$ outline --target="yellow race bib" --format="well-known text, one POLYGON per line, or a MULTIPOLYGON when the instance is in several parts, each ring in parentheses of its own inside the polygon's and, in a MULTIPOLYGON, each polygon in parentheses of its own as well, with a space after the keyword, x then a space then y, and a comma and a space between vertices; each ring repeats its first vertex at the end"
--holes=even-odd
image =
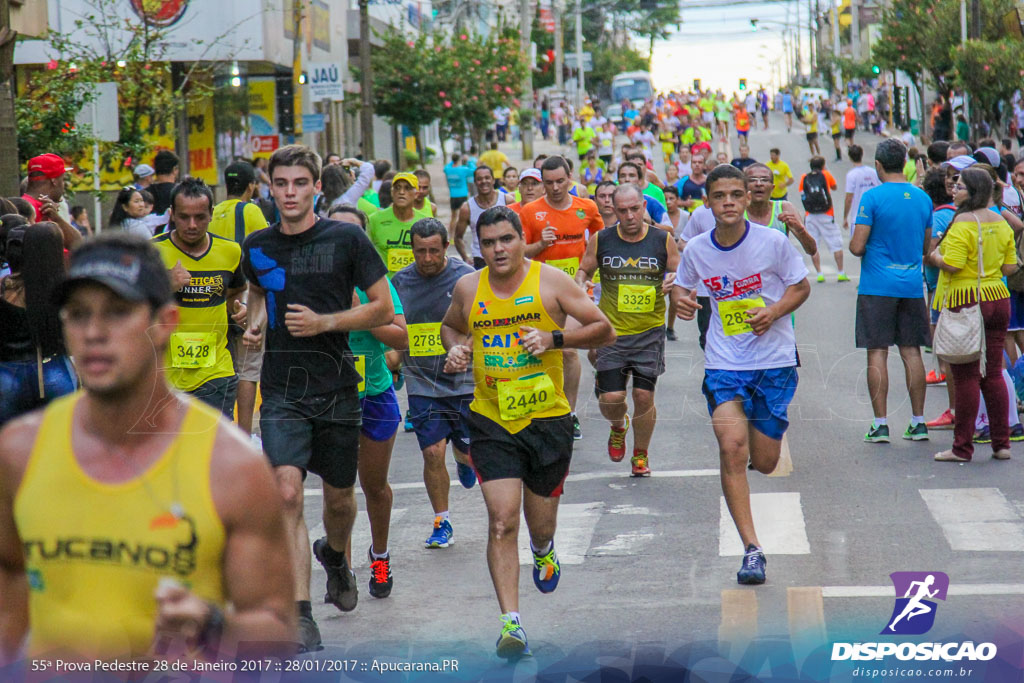
POLYGON ((549 375, 545 373, 541 373, 533 375, 497 383, 500 417, 505 420, 517 420, 534 413, 552 408, 556 403, 557 397, 554 385, 549 375))
POLYGON ((442 344, 440 330, 441 326, 440 322, 429 323, 407 324, 409 343, 409 350, 410 356, 417 357, 437 356, 445 354, 446 350, 442 344))
POLYGON ((387 251, 387 267, 389 272, 396 272, 413 263, 414 258, 412 249, 404 248, 389 248, 387 251))
POLYGON ((360 393, 365 392, 366 357, 362 355, 354 355, 354 361, 355 367, 360 377, 360 381, 357 388, 360 393))
POLYGON ((579 268, 580 262, 580 258, 573 257, 573 258, 550 260, 546 262, 549 265, 563 271, 571 277, 574 277, 579 268))
POLYGON ((755 298, 723 301, 718 303, 718 309, 725 336, 732 336, 748 332, 752 329, 747 321, 747 313, 750 309, 767 307, 764 300, 760 297, 755 298))
POLYGON ((644 313, 653 311, 657 297, 657 291, 655 286, 623 284, 619 283, 618 290, 617 308, 622 313, 644 313))
POLYGON ((202 333, 177 332, 172 334, 170 339, 172 359, 172 367, 177 368, 189 369, 208 368, 213 366, 216 362, 218 334, 214 332, 202 333))

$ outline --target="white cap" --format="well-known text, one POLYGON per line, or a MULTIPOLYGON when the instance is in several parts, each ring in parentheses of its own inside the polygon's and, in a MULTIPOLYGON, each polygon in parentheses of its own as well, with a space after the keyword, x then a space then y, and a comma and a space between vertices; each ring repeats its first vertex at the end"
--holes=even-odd
POLYGON ((523 170, 520 174, 519 179, 521 181, 526 178, 531 178, 539 182, 543 182, 541 173, 538 169, 534 168, 528 168, 523 170))

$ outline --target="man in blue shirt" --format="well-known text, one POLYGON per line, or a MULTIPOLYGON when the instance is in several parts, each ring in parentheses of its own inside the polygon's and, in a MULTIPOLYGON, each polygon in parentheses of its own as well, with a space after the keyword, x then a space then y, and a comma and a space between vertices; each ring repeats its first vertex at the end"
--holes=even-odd
POLYGON ((471 159, 463 165, 459 152, 452 153, 451 161, 443 168, 449 188, 450 206, 453 218, 458 215, 458 211, 462 204, 468 200, 468 182, 472 179, 476 164, 471 159))
POLYGON ((925 373, 920 347, 930 343, 929 321, 921 277, 923 258, 928 249, 933 221, 931 201, 926 193, 907 182, 902 170, 906 160, 906 146, 899 140, 887 139, 877 145, 875 157, 876 170, 883 184, 864 192, 855 221, 856 226, 850 241, 850 253, 863 258, 856 313, 856 346, 867 349, 867 382, 875 420, 864 438, 868 442, 889 442, 886 409, 888 386, 887 361, 888 347, 897 345, 905 368, 912 412, 911 423, 902 437, 911 440, 928 440, 928 431, 923 417, 925 397, 925 373))

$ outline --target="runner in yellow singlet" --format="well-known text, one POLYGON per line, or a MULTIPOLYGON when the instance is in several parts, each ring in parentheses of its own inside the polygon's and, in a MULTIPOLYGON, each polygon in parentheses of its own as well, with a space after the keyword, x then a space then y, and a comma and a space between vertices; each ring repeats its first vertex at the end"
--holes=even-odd
POLYGON ((518 527, 521 508, 525 512, 534 558, 534 583, 543 594, 555 590, 561 571, 553 543, 558 503, 572 454, 573 438, 569 404, 563 388, 562 348, 600 348, 616 341, 610 322, 568 275, 552 266, 525 259, 526 242, 518 215, 506 207, 494 207, 484 212, 477 223, 477 235, 486 267, 459 279, 452 294, 452 302, 441 327, 442 341, 448 352, 444 372, 457 373, 472 367, 475 382, 474 399, 470 406, 469 428, 473 464, 479 477, 489 518, 488 564, 500 607, 503 627, 496 646, 498 655, 509 659, 529 654, 526 635, 520 623, 518 609, 518 527), (580 323, 575 329, 563 329, 569 316, 580 323))
POLYGON ((0 434, 0 667, 16 658, 24 646, 29 657, 59 651, 65 660, 200 659, 233 656, 239 643, 265 650, 295 650, 294 579, 287 554, 280 499, 268 463, 222 415, 195 399, 173 391, 162 370, 163 353, 178 321, 167 271, 156 248, 140 238, 116 231, 90 240, 72 254, 68 278, 57 293, 68 351, 75 358, 83 389, 7 425, 0 434))

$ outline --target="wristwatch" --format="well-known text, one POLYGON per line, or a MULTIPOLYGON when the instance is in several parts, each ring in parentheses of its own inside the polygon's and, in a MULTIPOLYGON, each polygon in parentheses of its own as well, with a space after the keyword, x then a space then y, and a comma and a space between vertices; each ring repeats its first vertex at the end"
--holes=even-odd
POLYGON ((564 344, 564 339, 562 330, 553 330, 552 332, 553 344, 554 348, 563 348, 564 344))

